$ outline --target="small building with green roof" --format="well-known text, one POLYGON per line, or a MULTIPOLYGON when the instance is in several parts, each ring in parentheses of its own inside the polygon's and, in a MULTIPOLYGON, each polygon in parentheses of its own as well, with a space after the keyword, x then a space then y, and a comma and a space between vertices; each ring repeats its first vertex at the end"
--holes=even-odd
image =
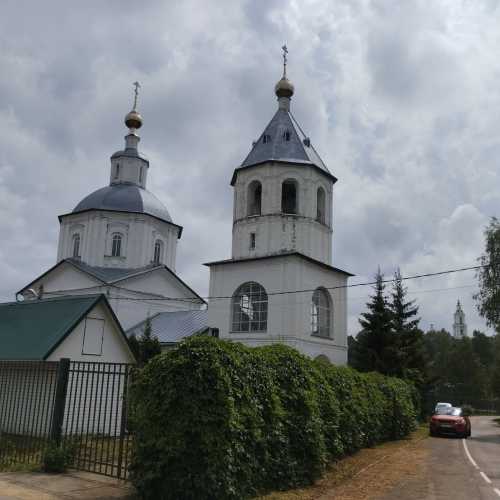
POLYGON ((64 296, 54 298, 29 300, 0 304, 0 360, 37 360, 56 361, 62 358, 69 358, 73 361, 82 361, 124 363, 131 363, 135 361, 122 328, 104 294, 64 296))

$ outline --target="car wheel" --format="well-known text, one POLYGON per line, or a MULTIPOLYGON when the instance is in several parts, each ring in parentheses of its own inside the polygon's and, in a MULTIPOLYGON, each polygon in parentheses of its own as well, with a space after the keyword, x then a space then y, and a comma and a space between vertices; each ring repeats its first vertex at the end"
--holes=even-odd
POLYGON ((429 434, 431 437, 435 437, 437 434, 435 431, 431 430, 430 429, 429 434))

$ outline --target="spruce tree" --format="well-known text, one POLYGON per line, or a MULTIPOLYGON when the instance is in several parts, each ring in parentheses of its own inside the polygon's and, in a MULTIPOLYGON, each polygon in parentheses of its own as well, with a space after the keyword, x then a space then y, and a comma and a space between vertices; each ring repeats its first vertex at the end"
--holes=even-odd
POLYGON ((394 341, 394 335, 392 329, 392 315, 384 293, 385 287, 380 269, 378 269, 375 278, 374 292, 366 306, 368 311, 362 314, 359 320, 362 330, 358 333, 355 343, 352 344, 352 351, 350 358, 354 367, 361 371, 377 371, 384 374, 394 375, 395 362, 397 358, 397 347, 394 341))
POLYGON ((396 351, 397 360, 394 372, 399 377, 410 379, 419 386, 423 385, 426 369, 425 352, 423 340, 423 333, 418 327, 420 319, 417 317, 418 313, 418 306, 416 306, 414 300, 408 301, 406 297, 408 290, 404 287, 402 277, 399 269, 397 269, 394 276, 393 287, 391 295, 390 308, 392 315, 392 326, 395 337, 396 351))
POLYGON ((152 330, 151 319, 148 317, 145 322, 144 329, 142 334, 137 341, 139 349, 138 361, 141 366, 145 365, 151 358, 161 353, 161 345, 157 337, 152 334, 152 330))

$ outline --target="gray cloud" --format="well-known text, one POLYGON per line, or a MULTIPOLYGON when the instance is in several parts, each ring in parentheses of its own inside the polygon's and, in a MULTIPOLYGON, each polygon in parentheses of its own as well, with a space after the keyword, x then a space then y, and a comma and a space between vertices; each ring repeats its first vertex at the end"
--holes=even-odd
MULTIPOLYGON (((185 227, 178 254, 178 272, 203 295, 208 291, 208 272, 200 263, 230 256, 232 209, 231 175, 275 111, 273 85, 280 75, 280 47, 285 40, 290 48, 289 74, 296 87, 292 110, 333 173, 340 179, 335 189, 334 263, 359 275, 352 281, 369 279, 379 265, 390 275, 398 265, 407 275, 473 264, 482 250, 482 230, 490 215, 498 214, 500 204, 498 159, 500 150, 499 11, 494 2, 344 0, 339 2, 277 0, 272 2, 186 1, 179 5, 157 1, 139 3, 128 0, 79 4, 57 1, 42 2, 5 2, 0 21, 0 114, 0 300, 12 299, 14 292, 55 262, 58 230, 57 215, 71 210, 86 194, 108 183, 110 154, 122 147, 125 130, 122 121, 132 102, 131 81, 141 80, 140 110, 145 119, 140 147, 151 160, 149 188, 165 203, 175 221, 185 227)), ((462 299, 471 328, 485 328, 472 303, 475 280, 473 272, 409 283, 410 291, 420 304, 424 325, 450 328, 456 299, 462 299)), ((369 290, 354 289, 350 295, 350 330, 353 334, 369 290)))

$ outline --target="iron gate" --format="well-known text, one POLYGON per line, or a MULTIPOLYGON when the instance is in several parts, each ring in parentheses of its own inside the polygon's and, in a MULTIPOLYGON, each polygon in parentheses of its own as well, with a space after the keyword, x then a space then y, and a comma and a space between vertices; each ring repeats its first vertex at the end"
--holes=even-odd
POLYGON ((126 479, 132 438, 127 428, 129 382, 134 364, 71 361, 62 358, 59 362, 29 361, 0 361, 0 464, 25 463, 40 464, 46 448, 56 445, 64 447, 70 452, 72 468, 126 479))

